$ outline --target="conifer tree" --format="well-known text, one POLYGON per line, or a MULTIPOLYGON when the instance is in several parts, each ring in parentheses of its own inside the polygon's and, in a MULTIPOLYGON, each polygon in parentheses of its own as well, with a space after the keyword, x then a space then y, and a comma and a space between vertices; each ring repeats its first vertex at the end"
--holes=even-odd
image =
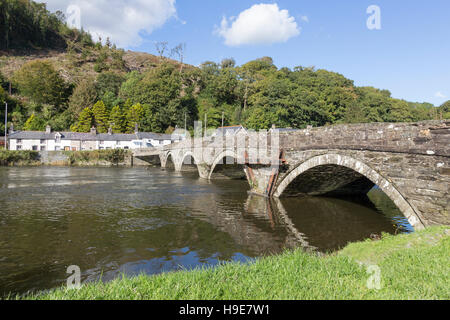
POLYGON ((85 108, 80 114, 79 118, 77 123, 71 127, 71 131, 76 132, 89 132, 91 128, 94 124, 94 118, 92 112, 90 108, 85 108))
POLYGON ((140 125, 143 119, 144 115, 144 109, 141 104, 138 103, 130 107, 127 112, 126 117, 127 130, 126 131, 130 133, 134 132, 135 126, 136 124, 140 125))
POLYGON ((109 125, 109 118, 108 113, 106 107, 103 102, 104 101, 99 101, 93 106, 92 111, 92 113, 94 120, 95 125, 99 133, 105 133, 108 131, 109 125))
POLYGON ((113 107, 110 114, 110 124, 114 133, 122 133, 126 131, 126 119, 125 115, 121 109, 119 105, 118 105, 114 107, 113 107))

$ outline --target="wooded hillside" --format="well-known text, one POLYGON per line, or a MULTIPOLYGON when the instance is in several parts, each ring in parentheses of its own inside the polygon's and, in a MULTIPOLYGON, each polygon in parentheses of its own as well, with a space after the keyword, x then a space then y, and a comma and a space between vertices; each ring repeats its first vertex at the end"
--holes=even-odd
MULTIPOLYGON (((9 120, 16 129, 33 130, 43 130, 48 123, 56 130, 89 131, 91 126, 96 126, 100 132, 105 132, 112 125, 114 132, 131 132, 137 122, 142 131, 171 132, 176 126, 183 127, 186 115, 189 129, 193 128, 194 121, 208 117, 208 127, 216 127, 221 125, 223 114, 226 125, 241 124, 254 129, 265 129, 274 124, 280 127, 304 128, 308 125, 321 126, 329 124, 349 122, 400 122, 450 118, 450 101, 437 108, 427 103, 413 103, 392 98, 389 91, 368 87, 355 87, 353 81, 340 74, 312 67, 278 68, 270 57, 263 57, 238 66, 232 58, 217 62, 208 61, 197 67, 183 64, 184 46, 180 44, 171 50, 166 43, 158 43, 160 55, 156 56, 118 49, 108 40, 104 43, 92 41, 91 36, 83 31, 68 28, 61 13, 49 13, 42 4, 26 0, 7 0, 0 3, 0 46, 3 50, 0 59, 0 101, 7 101, 9 105, 9 120), (179 62, 168 58, 163 52, 169 53, 179 62)), ((0 116, 4 116, 3 107, 0 116)))

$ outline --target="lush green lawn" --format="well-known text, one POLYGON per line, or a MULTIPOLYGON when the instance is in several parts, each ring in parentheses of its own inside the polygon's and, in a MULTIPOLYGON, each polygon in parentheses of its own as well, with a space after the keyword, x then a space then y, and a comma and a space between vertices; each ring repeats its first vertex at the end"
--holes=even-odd
POLYGON ((216 268, 164 274, 156 276, 123 277, 108 283, 93 283, 84 285, 80 290, 58 289, 48 293, 27 297, 31 299, 219 299, 399 299, 450 299, 450 285, 449 281, 450 269, 449 257, 450 249, 450 227, 434 227, 427 230, 407 235, 385 236, 379 241, 368 241, 352 244, 336 254, 322 257, 297 250, 277 256, 262 258, 249 265, 230 263, 216 268), (369 289, 366 284, 371 274, 367 273, 366 265, 376 265, 380 268, 381 282, 381 290, 369 289))

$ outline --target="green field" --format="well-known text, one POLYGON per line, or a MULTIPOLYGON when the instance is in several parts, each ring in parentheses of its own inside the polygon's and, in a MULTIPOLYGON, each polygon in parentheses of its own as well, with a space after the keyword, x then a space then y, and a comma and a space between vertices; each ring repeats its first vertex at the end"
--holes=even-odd
POLYGON ((385 235, 378 241, 369 240, 351 244, 339 252, 331 255, 323 256, 304 252, 300 250, 292 251, 276 256, 261 258, 250 264, 227 263, 218 267, 191 271, 176 272, 153 276, 142 275, 131 279, 124 276, 108 283, 103 282, 84 284, 80 290, 60 288, 53 291, 25 297, 27 299, 210 299, 379 299, 450 299, 450 284, 449 280, 450 268, 449 258, 450 248, 450 227, 433 227, 423 231, 395 236, 385 235), (376 265, 380 272, 380 289, 369 289, 367 284, 375 274, 368 271, 368 265, 376 265))

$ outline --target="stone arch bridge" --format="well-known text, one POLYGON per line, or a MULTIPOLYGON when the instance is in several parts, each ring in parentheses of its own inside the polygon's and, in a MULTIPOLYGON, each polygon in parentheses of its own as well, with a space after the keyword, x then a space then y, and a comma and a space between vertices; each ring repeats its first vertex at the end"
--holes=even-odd
POLYGON ((366 194, 375 184, 394 202, 415 229, 438 224, 450 225, 449 210, 450 157, 450 121, 426 121, 428 122, 391 124, 387 123, 340 125, 285 132, 274 131, 264 134, 241 133, 231 137, 211 137, 200 139, 189 139, 166 147, 135 150, 133 155, 136 159, 160 164, 163 168, 171 166, 178 172, 194 165, 201 178, 210 179, 232 172, 234 177, 241 175, 247 179, 252 193, 268 197, 275 197, 305 195, 345 195, 350 196, 366 194))

